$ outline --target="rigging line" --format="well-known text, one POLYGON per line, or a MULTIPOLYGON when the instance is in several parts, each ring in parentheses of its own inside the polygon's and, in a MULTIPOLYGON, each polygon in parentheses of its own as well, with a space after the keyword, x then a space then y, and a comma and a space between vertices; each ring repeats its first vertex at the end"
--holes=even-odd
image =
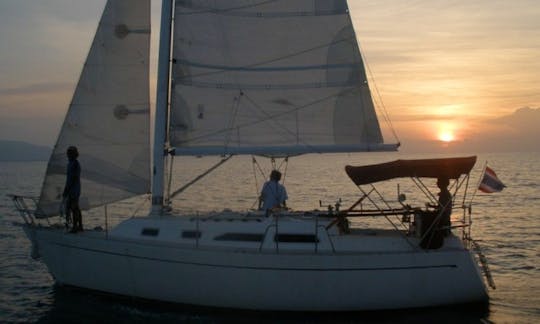
POLYGON ((463 199, 464 201, 467 193, 468 185, 469 181, 468 180, 469 176, 467 173, 462 179, 460 175, 460 177, 456 179, 455 180, 451 185, 449 189, 450 192, 455 185, 454 194, 453 192, 452 197, 453 195, 452 202, 454 205, 457 200, 457 196, 461 189, 465 183, 466 187, 463 194, 463 199))
MULTIPOLYGON (((348 42, 356 39, 352 37, 341 38, 343 39, 333 40, 332 42, 319 45, 303 50, 272 59, 251 64, 240 67, 245 69, 264 65, 277 62, 283 60, 294 57, 317 50, 325 48, 338 44, 342 42, 348 42)), ((220 70, 218 71, 208 72, 196 74, 190 74, 182 76, 185 78, 196 78, 198 77, 225 73, 230 71, 226 70, 220 70)))
MULTIPOLYGON (((392 209, 391 205, 389 203, 384 197, 378 189, 372 184, 371 185, 372 189, 379 198, 380 201, 385 205, 387 209, 392 209)), ((376 206, 377 209, 382 210, 379 206, 371 197, 372 196, 368 196, 367 199, 371 201, 374 206, 376 206)), ((398 225, 395 225, 392 221, 389 216, 385 215, 385 218, 393 225, 396 230, 398 230, 398 225)), ((405 223, 401 222, 402 229, 406 229, 405 223)), ((398 217, 396 214, 394 217, 398 217)))
POLYGON ((168 171, 170 172, 165 176, 168 178, 167 185, 167 192, 166 203, 169 204, 171 199, 171 195, 172 179, 173 169, 174 159, 174 155, 172 155, 167 159, 166 159, 169 166, 168 171))
POLYGON ((142 208, 143 207, 148 203, 150 202, 151 204, 151 195, 147 194, 146 197, 147 198, 142 199, 142 201, 135 209, 131 216, 132 218, 135 217, 142 208))
POLYGON ((255 194, 257 198, 252 207, 252 209, 257 202, 260 194, 259 191, 258 193, 259 189, 257 178, 257 173, 256 166, 257 162, 254 156, 252 156, 252 168, 254 179, 255 190, 255 194))
POLYGON ((252 203, 252 208, 259 202, 260 196, 260 191, 257 180, 257 175, 255 167, 257 167, 258 170, 262 177, 262 183, 264 183, 266 179, 266 176, 263 171, 255 156, 252 155, 252 163, 255 181, 255 193, 257 198, 253 204, 252 203))
MULTIPOLYGON (((409 239, 387 215, 384 215, 385 219, 391 224, 398 233, 413 249, 417 249, 417 248, 409 239)), ((366 194, 365 190, 360 186, 358 186, 358 187, 368 201, 371 202, 372 206, 378 210, 381 211, 383 210, 378 203, 372 199, 374 198, 371 198, 370 194, 366 194)), ((391 209, 390 205, 388 203, 381 194, 375 187, 372 183, 370 185, 372 189, 370 192, 375 192, 386 206, 391 209)), ((406 230, 406 228, 404 224, 403 223, 401 224, 404 230, 406 230)))
POLYGON ((465 188, 465 192, 463 196, 462 205, 465 206, 466 201, 467 193, 469 189, 470 173, 466 175, 466 179, 467 179, 465 188))
POLYGON ((288 156, 284 158, 284 159, 281 163, 279 167, 280 168, 285 162, 285 170, 283 171, 283 175, 282 184, 285 185, 285 183, 289 161, 288 162, 289 158, 288 156))
MULTIPOLYGON (((299 106, 287 111, 278 113, 272 115, 266 113, 266 118, 263 118, 250 123, 246 123, 238 125, 237 126, 238 129, 263 123, 270 120, 293 113, 293 112, 302 110, 309 107, 329 100, 346 93, 354 91, 356 89, 352 88, 345 90, 341 90, 338 92, 316 100, 301 106, 299 106)), ((180 142, 181 144, 188 143, 214 136, 229 131, 228 129, 221 129, 214 132, 202 135, 180 142)), ((249 97, 244 93, 245 96, 251 101, 249 97)), ((309 147, 310 145, 303 143, 305 145, 309 147)))
POLYGON ((280 128, 290 135, 294 137, 298 136, 297 135, 296 133, 290 130, 286 127, 282 125, 278 122, 272 117, 258 104, 249 96, 247 94, 246 97, 251 104, 261 112, 264 116, 268 118, 269 121, 273 122, 273 124, 279 128, 280 128))
POLYGON ((415 184, 430 201, 432 204, 436 204, 434 203, 439 201, 419 177, 413 176, 415 177, 411 177, 411 179, 415 184))
MULTIPOLYGON (((177 15, 192 15, 208 13, 223 13, 236 10, 251 8, 253 8, 271 3, 281 1, 279 0, 268 0, 258 3, 252 4, 235 7, 233 7, 222 9, 215 9, 207 7, 201 6, 183 6, 186 8, 192 8, 199 9, 202 11, 186 12, 187 13, 178 12, 177 15)), ((181 5, 182 1, 177 2, 181 5)))
POLYGON ((378 101, 382 109, 382 115, 384 119, 389 126, 394 137, 399 144, 400 140, 390 118, 387 110, 376 82, 366 56, 361 48, 360 42, 358 43, 359 51, 361 55, 364 62, 364 65, 367 69, 372 83, 375 89, 374 89, 377 96, 378 101))
POLYGON ((194 179, 183 186, 170 195, 169 199, 171 200, 178 195, 197 182, 202 179, 206 176, 233 157, 232 153, 230 156, 224 157, 216 164, 206 171, 200 175, 194 178, 194 179))
POLYGON ((290 157, 286 156, 281 162, 279 166, 278 165, 278 169, 279 171, 282 167, 284 163, 286 163, 285 166, 286 169, 288 164, 288 158, 290 157))
MULTIPOLYGON (((257 170, 258 170, 262 178, 262 182, 263 184, 267 180, 267 176, 262 169, 255 156, 252 155, 252 162, 253 170, 255 181, 255 193, 257 198, 251 207, 253 209, 256 204, 258 203, 260 195, 260 190, 258 185, 257 176, 257 170)), ((275 161, 272 157, 272 161, 275 162, 275 161)))
MULTIPOLYGON (((467 208, 466 203, 466 199, 469 187, 470 175, 470 173, 466 175, 466 184, 465 188, 462 202, 463 216, 463 220, 462 220, 464 225, 468 225, 469 237, 470 237, 471 216, 471 208, 470 204, 467 208), (468 216, 469 216, 467 220, 467 209, 469 210, 468 216)), ((462 231, 462 237, 466 237, 465 227, 462 231)))
MULTIPOLYGON (((301 140, 298 136, 297 132, 291 130, 277 122, 274 117, 272 117, 259 105, 250 97, 246 95, 247 100, 252 103, 252 105, 259 109, 265 116, 270 118, 268 120, 273 122, 275 125, 283 130, 291 136, 296 139, 296 144, 302 144, 306 146, 307 147, 311 147, 311 145, 305 142, 301 141, 301 140)), ((299 110, 294 109, 289 112, 291 113, 295 111, 297 112, 299 110)), ((278 168, 278 169, 281 168, 281 164, 278 168)), ((275 164, 274 167, 275 169, 275 164)))
POLYGON ((360 98, 362 110, 361 111, 364 126, 367 126, 371 116, 371 109, 366 109, 366 107, 373 108, 373 113, 375 116, 376 121, 377 129, 373 129, 372 127, 362 127, 360 136, 367 138, 382 138, 382 133, 380 129, 380 126, 377 120, 377 115, 375 109, 375 107, 370 91, 365 70, 362 54, 359 43, 356 38, 356 34, 352 20, 350 13, 347 17, 348 22, 352 31, 352 34, 355 40, 353 41, 351 46, 354 48, 354 44, 360 55, 360 70, 355 72, 361 74, 358 78, 359 83, 358 86, 358 93, 360 98), (364 93, 363 88, 367 86, 367 97, 364 93), (360 83, 363 78, 365 82, 360 83), (375 134, 370 134, 373 132, 375 134))
POLYGON ((264 180, 265 178, 266 180, 266 176, 264 172, 260 166, 260 165, 256 159, 255 156, 252 155, 252 160, 253 162, 257 167, 260 173, 264 180))
POLYGON ((224 144, 224 148, 227 149, 231 139, 234 128, 235 121, 239 111, 241 98, 242 98, 244 94, 241 89, 239 95, 239 96, 233 98, 233 102, 232 109, 231 117, 228 123, 227 128, 229 131, 225 136, 224 144))

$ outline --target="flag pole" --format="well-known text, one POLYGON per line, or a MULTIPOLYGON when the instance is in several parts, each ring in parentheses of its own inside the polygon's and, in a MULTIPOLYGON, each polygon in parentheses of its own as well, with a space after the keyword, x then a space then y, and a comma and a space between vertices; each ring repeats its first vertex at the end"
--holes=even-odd
POLYGON ((472 201, 473 201, 475 197, 477 192, 478 192, 480 184, 482 181, 483 177, 484 177, 488 162, 486 160, 483 167, 483 172, 482 170, 481 176, 478 181, 474 192, 470 200, 469 205, 470 206, 472 205, 472 201))

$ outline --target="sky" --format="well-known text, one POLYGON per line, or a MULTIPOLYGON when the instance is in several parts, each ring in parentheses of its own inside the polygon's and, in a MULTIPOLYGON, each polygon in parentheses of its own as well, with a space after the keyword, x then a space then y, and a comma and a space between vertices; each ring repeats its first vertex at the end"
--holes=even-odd
MULTIPOLYGON (((500 1, 495 0, 350 0, 349 5, 356 32, 369 73, 370 85, 380 113, 386 112, 397 135, 397 140, 380 117, 387 142, 401 141, 404 152, 463 152, 540 151, 540 74, 540 2, 533 0, 500 1)), ((41 145, 53 146, 70 101, 106 0, 0 0, 0 140, 19 140, 41 145)), ((152 0, 153 46, 159 33, 160 1, 152 0)), ((157 62, 154 54, 151 63, 153 73, 157 62)))

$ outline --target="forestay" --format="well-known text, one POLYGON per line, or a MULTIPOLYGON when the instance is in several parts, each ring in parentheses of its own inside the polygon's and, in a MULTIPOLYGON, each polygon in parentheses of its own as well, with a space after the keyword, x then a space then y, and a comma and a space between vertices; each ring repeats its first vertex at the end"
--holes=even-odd
POLYGON ((231 0, 227 1, 177 0, 175 4, 170 126, 171 143, 179 155, 234 154, 288 155, 316 152, 338 152, 395 150, 397 145, 384 145, 366 77, 365 71, 347 5, 346 0, 231 0))
POLYGON ((65 151, 72 144, 78 147, 80 155, 82 190, 81 207, 92 207, 148 192, 150 183, 149 126, 149 57, 150 35, 150 0, 109 0, 106 6, 64 122, 48 166, 39 202, 40 209, 48 216, 58 213, 64 186, 67 160, 65 151))

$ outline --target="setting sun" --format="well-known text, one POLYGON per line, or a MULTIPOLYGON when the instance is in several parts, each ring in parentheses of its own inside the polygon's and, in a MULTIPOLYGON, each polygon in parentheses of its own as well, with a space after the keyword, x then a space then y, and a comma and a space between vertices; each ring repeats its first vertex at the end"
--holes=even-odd
POLYGON ((454 134, 450 131, 446 131, 448 130, 440 132, 438 137, 440 141, 446 142, 450 142, 454 140, 455 138, 454 134))

